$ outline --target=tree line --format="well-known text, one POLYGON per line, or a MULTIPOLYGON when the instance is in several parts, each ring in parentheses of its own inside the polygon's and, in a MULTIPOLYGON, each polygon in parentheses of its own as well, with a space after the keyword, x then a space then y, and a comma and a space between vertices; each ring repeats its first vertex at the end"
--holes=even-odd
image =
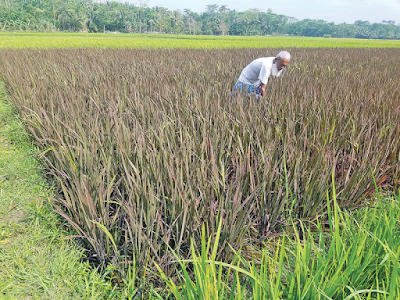
POLYGON ((365 38, 380 39, 400 39, 400 25, 391 20, 384 20, 380 23, 358 20, 353 24, 328 22, 323 20, 315 20, 309 19, 299 20, 284 15, 276 14, 269 8, 266 13, 258 9, 249 9, 243 12, 230 9, 225 5, 210 4, 205 7, 205 11, 200 14, 189 9, 171 11, 163 7, 148 7, 146 0, 140 0, 135 4, 112 1, 98 2, 91 0, 0 0, 0 29, 6 31, 66 31, 75 32, 79 31, 100 32, 155 33, 165 33, 199 35, 287 35, 317 37, 365 38))

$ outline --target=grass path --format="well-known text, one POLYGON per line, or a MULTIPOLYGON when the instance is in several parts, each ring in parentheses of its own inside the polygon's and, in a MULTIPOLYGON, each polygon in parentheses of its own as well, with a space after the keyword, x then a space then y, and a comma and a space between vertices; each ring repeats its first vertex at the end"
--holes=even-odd
POLYGON ((24 131, 22 124, 13 114, 11 106, 7 103, 4 90, 0 85, 0 255, 0 299, 113 299, 120 298, 121 294, 113 289, 110 282, 90 268, 88 264, 79 262, 83 251, 69 241, 60 238, 71 233, 63 231, 62 220, 49 209, 38 202, 31 201, 26 199, 45 199, 51 195, 51 190, 44 181, 37 162, 33 156, 35 150, 24 131))

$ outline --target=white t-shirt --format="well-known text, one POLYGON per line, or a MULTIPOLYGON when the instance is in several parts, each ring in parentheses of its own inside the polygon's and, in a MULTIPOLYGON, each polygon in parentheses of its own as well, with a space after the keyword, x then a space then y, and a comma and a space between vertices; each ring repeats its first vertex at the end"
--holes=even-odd
POLYGON ((238 81, 239 81, 245 84, 257 86, 261 85, 261 83, 266 84, 270 75, 277 77, 281 75, 283 69, 279 71, 275 66, 273 69, 273 62, 276 57, 263 57, 257 59, 253 61, 243 69, 239 77, 238 81))

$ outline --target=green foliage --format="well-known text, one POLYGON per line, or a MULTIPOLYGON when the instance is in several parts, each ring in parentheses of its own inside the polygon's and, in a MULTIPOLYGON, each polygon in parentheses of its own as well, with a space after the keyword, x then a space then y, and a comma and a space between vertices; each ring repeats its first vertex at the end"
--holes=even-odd
POLYGON ((378 201, 376 207, 363 210, 354 214, 342 211, 337 204, 335 189, 332 190, 333 202, 329 202, 332 209, 328 209, 329 224, 322 223, 318 218, 315 223, 300 223, 299 231, 293 226, 293 235, 285 235, 269 243, 251 260, 243 258, 238 251, 232 264, 218 262, 209 250, 210 239, 207 244, 203 235, 201 251, 198 256, 193 248, 190 260, 177 259, 184 275, 175 283, 159 269, 159 276, 166 282, 171 293, 175 299, 335 299, 398 299, 400 295, 400 278, 399 265, 400 243, 399 227, 400 207, 400 196, 378 201), (189 278, 187 270, 193 268, 194 278, 189 278), (326 232, 326 224, 330 230, 326 232), (189 263, 194 265, 189 269, 189 263))
POLYGON ((108 1, 104 3, 91 0, 44 0, 38 1, 14 0, 14 1, 0 1, 0 29, 8 31, 37 31, 44 32, 63 31, 76 32, 80 31, 95 32, 163 33, 197 35, 195 34, 212 35, 258 36, 269 35, 289 35, 320 37, 327 35, 344 38, 385 39, 400 39, 400 26, 391 20, 371 24, 367 21, 358 20, 352 24, 336 24, 322 20, 296 20, 295 18, 273 13, 269 8, 266 13, 259 9, 251 9, 241 12, 229 9, 226 5, 208 5, 206 11, 200 14, 185 8, 183 13, 179 10, 170 11, 163 7, 150 8, 142 1, 137 5, 126 2, 108 1))

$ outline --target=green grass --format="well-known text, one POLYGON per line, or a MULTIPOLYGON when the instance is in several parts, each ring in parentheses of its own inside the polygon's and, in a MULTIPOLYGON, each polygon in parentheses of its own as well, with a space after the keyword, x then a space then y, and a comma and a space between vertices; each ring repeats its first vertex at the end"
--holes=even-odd
POLYGON ((376 48, 400 48, 400 41, 396 40, 376 40, 354 39, 332 38, 324 38, 277 36, 203 36, 181 35, 141 34, 121 34, 67 33, 41 33, 19 32, 0 32, 0 48, 38 48, 42 49, 47 48, 204 48, 208 49, 231 48, 315 48, 323 47, 336 48, 363 48, 367 47, 376 48))
POLYGON ((285 234, 264 246, 261 250, 256 250, 251 260, 242 257, 239 250, 232 264, 215 260, 220 229, 219 228, 214 245, 211 249, 211 238, 206 242, 203 228, 201 253, 197 254, 192 245, 192 256, 190 260, 177 259, 182 269, 181 280, 173 280, 167 277, 159 267, 159 276, 166 282, 172 299, 278 299, 303 299, 307 300, 322 299, 384 299, 391 300, 400 298, 400 273, 399 269, 400 243, 400 195, 377 200, 371 208, 364 208, 354 212, 341 211, 337 205, 336 196, 333 191, 332 209, 327 212, 329 223, 328 228, 317 220, 314 224, 301 224, 297 228, 293 225, 293 231, 288 230, 285 234), (189 275, 188 269, 192 270, 193 276, 189 275))
POLYGON ((34 201, 26 199, 46 199, 51 196, 52 190, 44 181, 42 173, 34 156, 36 150, 27 136, 21 123, 13 114, 12 108, 5 100, 5 95, 1 91, 0 98, 0 299, 125 299, 128 291, 121 289, 117 291, 112 285, 108 275, 113 269, 101 273, 90 267, 88 263, 80 261, 83 254, 83 250, 69 241, 61 238, 72 233, 65 230, 60 218, 40 201, 34 201))

